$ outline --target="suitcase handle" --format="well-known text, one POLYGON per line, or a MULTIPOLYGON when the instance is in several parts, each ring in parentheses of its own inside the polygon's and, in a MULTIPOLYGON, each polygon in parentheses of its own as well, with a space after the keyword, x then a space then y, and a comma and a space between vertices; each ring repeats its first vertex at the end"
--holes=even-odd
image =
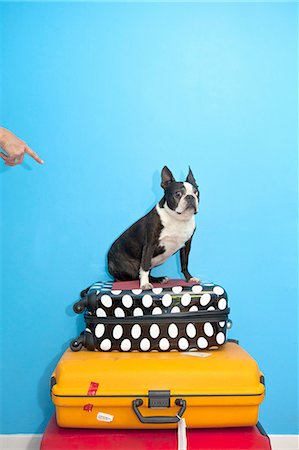
POLYGON ((141 422, 147 424, 163 424, 178 423, 186 409, 186 401, 182 399, 176 399, 175 402, 176 405, 181 407, 177 415, 175 416, 143 416, 137 407, 142 406, 144 400, 140 399, 137 399, 133 400, 132 405, 134 411, 140 421, 141 422))

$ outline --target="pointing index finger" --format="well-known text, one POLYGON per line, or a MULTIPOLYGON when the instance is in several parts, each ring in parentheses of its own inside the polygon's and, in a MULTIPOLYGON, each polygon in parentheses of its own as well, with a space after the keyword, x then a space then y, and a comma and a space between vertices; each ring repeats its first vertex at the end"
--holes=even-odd
POLYGON ((26 153, 34 159, 40 164, 43 164, 44 162, 31 148, 27 145, 25 150, 25 154, 26 153))
POLYGON ((8 155, 7 155, 2 152, 0 152, 0 156, 5 162, 8 158, 8 155))

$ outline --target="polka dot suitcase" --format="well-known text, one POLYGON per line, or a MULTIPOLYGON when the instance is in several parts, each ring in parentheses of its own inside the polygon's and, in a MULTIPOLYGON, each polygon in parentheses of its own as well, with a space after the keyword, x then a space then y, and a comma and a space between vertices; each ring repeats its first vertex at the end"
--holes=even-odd
POLYGON ((91 352, 84 349, 79 352, 73 352, 69 349, 64 353, 55 370, 51 379, 51 389, 52 399, 56 407, 57 424, 61 427, 86 428, 141 429, 176 428, 181 417, 185 419, 187 428, 234 427, 253 426, 257 423, 259 406, 263 400, 265 391, 263 375, 260 371, 256 362, 237 342, 228 342, 216 351, 169 352, 91 352))
POLYGON ((89 350, 112 351, 184 351, 196 349, 216 349, 225 343, 227 329, 231 324, 228 318, 229 311, 226 292, 222 287, 212 284, 194 284, 185 282, 181 280, 172 280, 166 284, 154 286, 152 290, 142 291, 138 286, 138 282, 128 282, 106 283, 100 282, 96 283, 83 293, 81 300, 74 305, 74 310, 78 313, 85 311, 86 329, 78 338, 72 341, 70 346, 73 351, 77 351, 84 347, 89 350))

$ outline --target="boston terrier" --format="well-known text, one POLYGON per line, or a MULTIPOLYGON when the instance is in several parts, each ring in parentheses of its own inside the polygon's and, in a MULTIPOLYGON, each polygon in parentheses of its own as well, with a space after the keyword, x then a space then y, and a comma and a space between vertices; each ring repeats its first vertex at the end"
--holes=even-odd
POLYGON ((108 271, 116 280, 125 281, 140 279, 140 288, 145 290, 154 288, 151 283, 161 283, 169 281, 167 277, 153 277, 150 273, 152 268, 160 265, 180 249, 181 270, 187 281, 199 282, 199 279, 191 276, 188 270, 188 260, 192 238, 196 228, 194 215, 198 212, 199 200, 199 192, 197 184, 190 168, 185 182, 177 182, 168 167, 164 166, 161 173, 161 186, 164 190, 164 195, 157 205, 147 214, 136 222, 121 235, 112 245, 108 253, 108 271))

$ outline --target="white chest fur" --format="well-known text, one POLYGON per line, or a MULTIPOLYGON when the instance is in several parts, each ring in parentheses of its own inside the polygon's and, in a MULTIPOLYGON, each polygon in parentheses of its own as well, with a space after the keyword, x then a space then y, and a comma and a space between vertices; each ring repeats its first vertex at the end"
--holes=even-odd
POLYGON ((163 226, 159 241, 159 245, 165 249, 165 252, 153 258, 151 262, 151 266, 154 267, 161 264, 165 261, 172 255, 185 245, 185 244, 191 237, 194 232, 195 228, 195 220, 193 214, 184 221, 179 215, 177 219, 170 209, 170 213, 166 208, 161 208, 157 204, 156 209, 160 217, 161 222, 163 226))

